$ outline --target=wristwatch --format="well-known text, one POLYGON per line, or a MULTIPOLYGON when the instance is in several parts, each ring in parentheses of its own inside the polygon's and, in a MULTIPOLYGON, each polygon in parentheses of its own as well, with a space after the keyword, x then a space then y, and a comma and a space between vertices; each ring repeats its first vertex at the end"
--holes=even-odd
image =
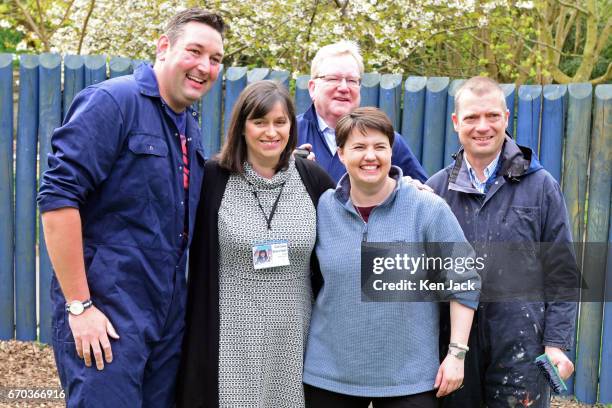
POLYGON ((459 349, 451 347, 449 347, 448 352, 448 354, 453 356, 460 360, 462 360, 464 359, 466 355, 466 351, 464 350, 459 349))
POLYGON ((78 300, 75 300, 69 303, 66 303, 66 311, 74 316, 78 316, 82 314, 86 309, 94 305, 91 299, 87 299, 86 301, 82 302, 78 300))

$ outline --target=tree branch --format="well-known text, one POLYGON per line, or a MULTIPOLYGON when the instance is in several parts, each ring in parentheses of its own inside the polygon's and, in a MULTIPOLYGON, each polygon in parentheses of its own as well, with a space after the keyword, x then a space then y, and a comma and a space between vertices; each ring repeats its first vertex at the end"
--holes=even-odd
POLYGON ((565 44, 567 37, 574 23, 577 14, 576 10, 571 10, 571 11, 563 13, 559 15, 559 24, 557 30, 555 34, 555 46, 559 49, 563 49, 563 45, 565 44), (569 18, 565 17, 569 14, 569 18))
POLYGON ((24 15, 26 22, 30 27, 33 30, 43 43, 44 47, 44 51, 49 51, 49 46, 48 41, 45 35, 41 32, 40 27, 36 24, 31 15, 27 9, 19 0, 15 0, 15 2, 19 8, 20 8, 24 15))
POLYGON ((611 35, 612 35, 612 18, 609 18, 600 36, 597 44, 595 50, 595 54, 597 58, 601 53, 609 40, 611 35))
POLYGON ((39 20, 41 24, 44 28, 44 21, 42 9, 41 5, 39 0, 36 0, 36 6, 38 13, 39 20))
POLYGON ((349 0, 339 1, 341 0, 334 0, 334 2, 339 9, 340 7, 341 14, 344 18, 346 15, 346 10, 348 6, 349 2, 349 0))
POLYGON ((224 58, 228 58, 240 52, 241 52, 250 46, 251 45, 245 45, 231 52, 226 54, 224 57, 224 58))
POLYGON ((609 63, 608 67, 605 73, 601 76, 597 78, 593 79, 589 81, 591 84, 596 85, 607 82, 608 80, 612 79, 612 63, 609 63))
POLYGON ((80 36, 78 45, 77 54, 81 54, 82 45, 85 37, 88 24, 90 18, 94 9, 95 5, 95 0, 91 0, 90 7, 89 6, 88 12, 85 19, 84 20, 80 36))
POLYGON ((573 78, 562 72, 557 66, 551 65, 546 67, 550 72, 552 76, 552 77, 556 82, 561 84, 565 84, 569 83, 573 81, 573 78))
MULTIPOLYGON (((314 21, 316 17, 318 9, 319 1, 320 0, 314 0, 314 5, 310 18, 307 30, 306 40, 306 44, 310 44, 311 39, 312 29, 314 25, 314 21)), ((307 64, 310 57, 308 53, 305 53, 303 59, 306 64, 307 64)))
POLYGON ((596 13, 596 5, 595 0, 589 0, 586 5, 592 13, 588 17, 586 23, 586 35, 582 54, 583 56, 579 66, 573 78, 577 82, 589 80, 591 76, 596 59, 596 55, 594 53, 598 40, 598 23, 596 13))
POLYGON ((565 1, 561 0, 557 0, 558 3, 563 6, 574 9, 588 16, 590 16, 592 13, 590 11, 583 8, 575 4, 566 3, 565 1))
POLYGON ((63 26, 64 22, 65 23, 69 16, 71 8, 74 3, 75 0, 71 0, 69 4, 67 5, 66 10, 62 19, 58 26, 59 27, 63 26))

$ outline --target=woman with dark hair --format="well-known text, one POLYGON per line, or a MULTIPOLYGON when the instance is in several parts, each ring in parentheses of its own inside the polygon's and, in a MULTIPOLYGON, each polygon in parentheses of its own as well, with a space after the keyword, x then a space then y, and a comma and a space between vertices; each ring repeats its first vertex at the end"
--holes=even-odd
POLYGON ((300 407, 304 405, 302 380, 303 354, 309 323, 313 293, 311 260, 316 236, 316 207, 320 194, 335 185, 327 174, 313 162, 292 156, 297 138, 294 108, 289 93, 281 84, 271 81, 261 81, 250 85, 242 92, 234 108, 225 144, 218 158, 207 162, 200 205, 197 211, 195 232, 190 253, 190 272, 182 368, 179 372, 178 405, 192 407, 300 407), (266 263, 258 266, 252 254, 260 248, 270 248, 266 263))

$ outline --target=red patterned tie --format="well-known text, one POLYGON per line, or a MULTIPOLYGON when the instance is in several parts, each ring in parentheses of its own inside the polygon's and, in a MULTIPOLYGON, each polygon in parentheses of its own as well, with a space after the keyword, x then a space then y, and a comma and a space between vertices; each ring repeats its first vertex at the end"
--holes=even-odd
POLYGON ((180 137, 182 153, 183 167, 183 185, 185 190, 187 190, 189 186, 189 162, 187 150, 187 143, 185 135, 181 134, 180 137))

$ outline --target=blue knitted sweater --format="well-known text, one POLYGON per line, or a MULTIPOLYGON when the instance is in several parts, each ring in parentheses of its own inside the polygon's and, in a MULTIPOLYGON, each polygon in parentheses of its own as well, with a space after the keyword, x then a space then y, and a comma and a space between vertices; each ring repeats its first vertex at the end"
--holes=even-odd
MULTIPOLYGON (((339 393, 358 396, 383 397, 409 395, 432 390, 438 368, 439 304, 434 302, 361 302, 361 241, 366 236, 368 242, 467 242, 455 217, 445 202, 433 193, 421 191, 401 180, 401 169, 393 166, 390 175, 398 181, 395 190, 382 204, 372 210, 367 225, 358 215, 350 199, 350 182, 347 174, 341 179, 336 190, 329 190, 321 196, 317 210, 317 235, 316 254, 319 260, 324 283, 313 308, 309 336, 306 350, 303 381, 310 385, 339 393)), ((471 308, 476 308, 479 292, 476 291, 450 292, 450 297, 471 308)), ((479 283, 477 272, 469 270, 463 276, 479 283)))

